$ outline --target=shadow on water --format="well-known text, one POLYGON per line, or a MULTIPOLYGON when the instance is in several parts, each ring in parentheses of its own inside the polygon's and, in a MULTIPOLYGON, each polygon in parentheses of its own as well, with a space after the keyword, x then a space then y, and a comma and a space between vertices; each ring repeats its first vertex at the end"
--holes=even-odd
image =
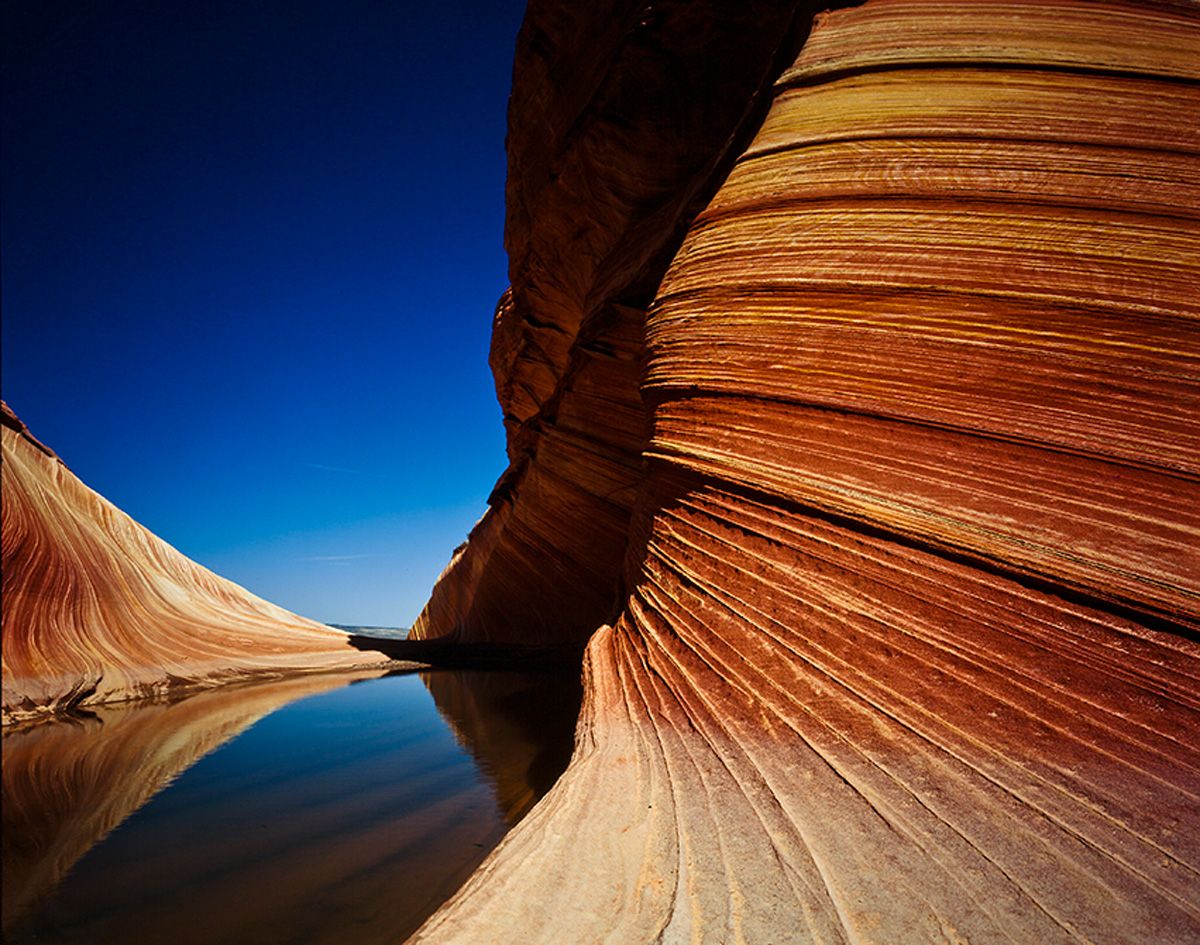
POLYGON ((569 760, 580 699, 579 672, 438 670, 378 677, 319 676, 204 693, 177 702, 100 708, 93 718, 49 723, 3 736, 3 940, 14 943, 263 943, 372 943, 401 941, 454 892, 502 837, 555 782, 569 760))
POLYGON ((461 746, 471 754, 481 775, 491 783, 498 805, 509 826, 515 825, 555 783, 570 760, 582 693, 580 673, 444 670, 419 673, 461 746))
POLYGON ((381 653, 395 660, 427 663, 439 668, 578 671, 582 662, 584 647, 576 644, 556 645, 528 645, 505 643, 458 642, 448 637, 417 640, 398 635, 389 637, 351 633, 347 638, 351 646, 362 651, 381 653))

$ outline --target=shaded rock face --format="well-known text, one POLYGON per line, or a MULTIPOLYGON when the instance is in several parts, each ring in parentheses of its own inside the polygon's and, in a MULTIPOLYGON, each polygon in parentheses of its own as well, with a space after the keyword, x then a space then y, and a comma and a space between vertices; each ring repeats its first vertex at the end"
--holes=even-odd
MULTIPOLYGON (((1200 425, 1200 6, 1098 2, 938 4, 916 0, 871 0, 817 16, 803 47, 771 73, 781 34, 758 45, 775 86, 726 126, 739 155, 731 169, 707 152, 721 184, 702 209, 674 203, 684 240, 647 253, 640 277, 654 299, 627 308, 628 361, 641 363, 636 392, 613 385, 578 399, 577 440, 591 435, 596 461, 558 462, 546 404, 570 405, 570 366, 584 359, 585 317, 558 372, 517 343, 534 308, 580 282, 591 313, 624 303, 593 248, 573 258, 559 229, 553 266, 542 268, 532 207, 553 206, 561 177, 539 169, 589 124, 588 95, 552 79, 582 55, 593 91, 622 82, 621 33, 586 27, 584 13, 533 6, 519 45, 510 124, 512 296, 501 303, 493 354, 514 459, 494 507, 436 587, 421 632, 487 638, 479 619, 504 600, 501 626, 538 637, 581 632, 590 613, 617 615, 590 640, 575 758, 562 779, 416 941, 806 942, 1195 942, 1200 936, 1200 493, 1197 483, 1200 425), (593 556, 592 477, 611 464, 628 471, 625 531, 601 562, 593 556), (606 446, 615 427, 630 433, 621 449, 606 446), (585 584, 587 559, 601 584, 585 584)), ((656 129, 613 119, 605 173, 654 150, 656 129)), ((608 200, 578 187, 572 217, 581 232, 607 216, 608 200)), ((671 47, 670 17, 653 26, 656 49, 671 47)), ((746 39, 710 34, 714 51, 746 39)))
POLYGON ((795 45, 802 19, 789 3, 702 5, 680 1, 649 5, 621 1, 577 6, 531 2, 519 38, 510 113, 506 237, 513 285, 498 305, 490 359, 508 436, 510 466, 493 491, 488 512, 450 564, 413 629, 413 639, 444 636, 473 642, 580 643, 601 623, 614 617, 648 427, 639 389, 646 313, 663 270, 683 236, 684 224, 711 195, 753 126, 751 119, 781 55, 795 45))
POLYGON ((86 486, 3 405, 3 723, 33 719, 45 713, 259 676, 387 664, 383 654, 357 651, 345 635, 272 605, 191 561, 86 486))

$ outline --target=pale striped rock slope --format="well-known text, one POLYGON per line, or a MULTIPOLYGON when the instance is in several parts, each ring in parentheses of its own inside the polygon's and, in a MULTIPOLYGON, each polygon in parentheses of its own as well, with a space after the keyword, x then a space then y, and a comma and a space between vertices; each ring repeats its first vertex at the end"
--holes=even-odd
POLYGON ((383 665, 389 661, 381 654, 353 649, 345 634, 287 612, 189 560, 82 483, 55 454, 36 440, 5 404, 3 411, 3 721, 7 723, 36 717, 52 711, 258 677, 383 665))
MULTIPOLYGON (((727 126, 740 155, 702 211, 675 221, 685 239, 657 272, 641 349, 625 356, 644 365, 637 390, 599 390, 573 409, 596 451, 632 470, 623 568, 604 572, 614 619, 591 638, 576 755, 563 779, 415 939, 422 942, 981 943, 1193 943, 1200 940, 1200 162, 1200 6, 1188 3, 1034 2, 944 4, 919 0, 871 0, 820 16, 753 109, 727 126), (608 402, 645 406, 640 461, 604 452, 608 402)), ((659 3, 629 8, 624 31, 577 41, 588 62, 609 55, 596 87, 628 80, 621 42, 674 57, 682 101, 703 93, 703 60, 671 48, 680 17, 709 5, 659 3)), ((470 635, 471 591, 503 573, 511 623, 551 624, 550 599, 507 583, 511 561, 495 539, 467 582, 451 567, 434 595, 424 633, 470 635)), ((557 102, 553 66, 568 69, 573 34, 534 2, 518 51, 516 85, 540 82, 541 99, 557 102)), ((555 513, 519 546, 550 573, 593 538, 555 513)), ((655 149, 655 131, 604 113, 623 132, 589 153, 606 167, 655 149)), ((531 207, 548 206, 570 163, 541 180, 509 181, 531 207)), ((542 293, 526 297, 526 320, 565 331, 578 351, 589 331, 546 318, 542 293)), ((536 474, 538 446, 514 458, 504 503, 536 474)), ((592 488, 592 465, 548 468, 567 488, 592 488)), ((525 400, 523 425, 549 437, 557 418, 525 400)), ((540 122, 514 94, 510 144, 540 122)), ((514 299, 538 276, 528 258, 513 257, 514 299)), ((584 271, 587 249, 558 257, 563 282, 584 271)), ((623 301, 592 285, 589 312, 623 301)), ((574 216, 586 236, 593 207, 582 192, 574 216)), ((564 130, 541 146, 588 147, 564 130)), ((718 52, 730 40, 715 29, 706 40, 718 52)), ((530 170, 510 155, 511 175, 530 170)))

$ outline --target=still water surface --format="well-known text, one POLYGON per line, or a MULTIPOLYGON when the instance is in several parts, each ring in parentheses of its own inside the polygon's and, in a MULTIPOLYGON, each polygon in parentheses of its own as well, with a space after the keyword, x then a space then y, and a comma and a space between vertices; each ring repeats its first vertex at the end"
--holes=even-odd
POLYGON ((203 694, 171 704, 102 710, 75 723, 54 723, 4 738, 4 938, 16 945, 28 943, 311 944, 401 942, 456 889, 501 838, 553 784, 569 760, 579 699, 577 675, 445 671, 356 680, 326 677, 203 694))

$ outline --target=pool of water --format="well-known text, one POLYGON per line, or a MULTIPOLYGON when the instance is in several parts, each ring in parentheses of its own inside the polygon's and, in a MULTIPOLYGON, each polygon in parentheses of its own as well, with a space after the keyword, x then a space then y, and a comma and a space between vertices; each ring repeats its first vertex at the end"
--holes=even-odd
POLYGON ((580 695, 576 674, 443 671, 362 679, 322 677, 203 694, 168 704, 98 710, 91 716, 6 735, 4 742, 4 938, 11 943, 234 944, 400 943, 454 891, 507 832, 552 785, 569 760, 580 695))

